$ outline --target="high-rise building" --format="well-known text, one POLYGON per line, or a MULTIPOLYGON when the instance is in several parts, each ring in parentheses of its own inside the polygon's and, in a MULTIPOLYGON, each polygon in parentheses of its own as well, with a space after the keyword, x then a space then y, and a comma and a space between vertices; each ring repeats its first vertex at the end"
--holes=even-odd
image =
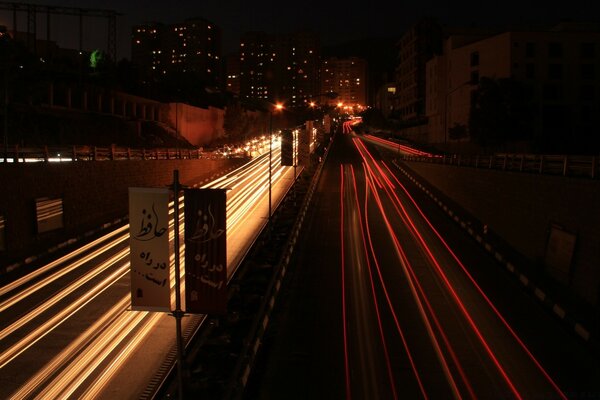
POLYGON ((285 101, 287 107, 303 107, 307 100, 320 93, 320 81, 319 77, 320 59, 320 43, 317 35, 310 32, 302 32, 298 33, 273 36, 274 42, 275 65, 273 93, 275 100, 285 101))
POLYGON ((275 60, 277 56, 274 52, 273 45, 270 35, 263 32, 248 32, 243 35, 241 39, 239 52, 240 68, 240 98, 245 99, 273 99, 271 90, 274 86, 273 81, 274 68, 275 60))
POLYGON ((320 45, 317 35, 307 32, 287 34, 269 34, 262 32, 249 32, 243 36, 240 45, 240 98, 245 99, 261 99, 273 102, 284 101, 287 108, 292 107, 303 106, 306 99, 311 98, 320 93, 319 67, 320 63, 320 45))
POLYGON ((234 94, 239 95, 240 93, 240 74, 241 70, 240 65, 240 58, 238 54, 234 54, 225 57, 225 90, 234 94))
POLYGON ((347 107, 357 111, 366 106, 367 92, 367 62, 363 59, 352 57, 347 58, 330 58, 322 62, 321 73, 321 88, 323 92, 334 92, 338 94, 337 99, 328 99, 328 102, 333 105, 342 104, 343 107, 347 107))
POLYGON ((426 63, 433 55, 441 53, 442 37, 442 27, 433 19, 422 19, 412 26, 407 32, 403 34, 398 43, 398 64, 396 70, 396 97, 394 106, 396 114, 404 121, 420 122, 424 123, 426 94, 425 85, 426 63))
POLYGON ((166 76, 176 74, 185 74, 203 82, 208 86, 221 85, 221 31, 215 24, 202 18, 190 18, 181 23, 166 25, 158 23, 150 23, 132 27, 132 62, 141 70, 144 77, 154 80, 159 80, 166 76))
POLYGON ((166 73, 165 66, 167 64, 162 62, 164 57, 163 52, 164 47, 161 40, 162 33, 165 29, 164 25, 155 22, 142 25, 134 26, 132 30, 132 40, 131 49, 132 63, 138 66, 141 76, 144 81, 148 80, 155 81, 163 72, 166 73))

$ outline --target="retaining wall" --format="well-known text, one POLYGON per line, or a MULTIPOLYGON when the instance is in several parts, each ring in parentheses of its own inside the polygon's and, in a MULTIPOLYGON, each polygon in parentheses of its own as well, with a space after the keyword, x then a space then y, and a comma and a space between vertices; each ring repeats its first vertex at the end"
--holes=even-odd
POLYGON ((125 217, 128 212, 128 187, 159 187, 171 184, 174 170, 178 169, 181 183, 189 185, 220 175, 244 162, 239 159, 201 159, 195 160, 106 161, 50 163, 12 163, 0 165, 0 214, 4 219, 4 250, 0 250, 0 266, 5 267, 9 261, 36 254, 52 245, 60 242, 116 219, 125 217), (62 198, 63 216, 63 227, 43 233, 38 232, 36 209, 36 198, 62 198))
POLYGON ((508 172, 415 162, 406 162, 407 166, 503 238, 513 247, 559 282, 566 285, 591 304, 598 305, 600 282, 600 181, 582 178, 574 178, 513 172, 508 172))

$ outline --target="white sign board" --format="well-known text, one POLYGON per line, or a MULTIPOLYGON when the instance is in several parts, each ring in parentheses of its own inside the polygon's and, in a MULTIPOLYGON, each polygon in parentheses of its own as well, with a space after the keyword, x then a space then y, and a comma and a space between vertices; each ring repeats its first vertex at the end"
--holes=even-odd
POLYGON ((131 281, 131 305, 133 310, 154 311, 170 311, 170 281, 169 242, 169 221, 168 214, 169 192, 167 188, 129 188, 130 255, 131 267, 130 271, 131 281))

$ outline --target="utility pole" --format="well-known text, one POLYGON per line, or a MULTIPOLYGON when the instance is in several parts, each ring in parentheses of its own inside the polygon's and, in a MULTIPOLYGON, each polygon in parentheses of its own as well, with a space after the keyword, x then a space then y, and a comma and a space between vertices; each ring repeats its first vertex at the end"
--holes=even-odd
POLYGON ((269 169, 268 173, 269 185, 269 194, 268 199, 269 203, 268 208, 268 229, 271 230, 271 217, 272 209, 271 211, 272 203, 272 192, 271 194, 272 188, 271 189, 272 181, 272 124, 273 112, 271 109, 269 112, 270 117, 269 120, 269 169))
POLYGON ((7 161, 8 151, 8 67, 9 66, 5 65, 4 72, 4 114, 3 135, 4 157, 4 163, 9 162, 7 161))

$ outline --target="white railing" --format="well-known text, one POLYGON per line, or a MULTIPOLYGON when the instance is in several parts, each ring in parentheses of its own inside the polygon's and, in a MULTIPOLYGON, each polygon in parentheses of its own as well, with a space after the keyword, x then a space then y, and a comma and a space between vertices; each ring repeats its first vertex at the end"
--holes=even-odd
POLYGON ((402 155, 402 159, 406 161, 419 161, 449 165, 522 172, 579 177, 585 177, 593 179, 598 179, 598 173, 600 157, 596 156, 568 155, 513 154, 473 155, 467 155, 454 154, 448 155, 430 157, 402 155))
POLYGON ((113 146, 109 147, 85 146, 56 147, 54 146, 30 147, 11 146, 5 149, 0 149, 0 163, 7 162, 53 162, 86 161, 125 160, 157 160, 214 158, 218 155, 213 152, 204 152, 198 149, 156 148, 150 149, 121 147, 113 146))

